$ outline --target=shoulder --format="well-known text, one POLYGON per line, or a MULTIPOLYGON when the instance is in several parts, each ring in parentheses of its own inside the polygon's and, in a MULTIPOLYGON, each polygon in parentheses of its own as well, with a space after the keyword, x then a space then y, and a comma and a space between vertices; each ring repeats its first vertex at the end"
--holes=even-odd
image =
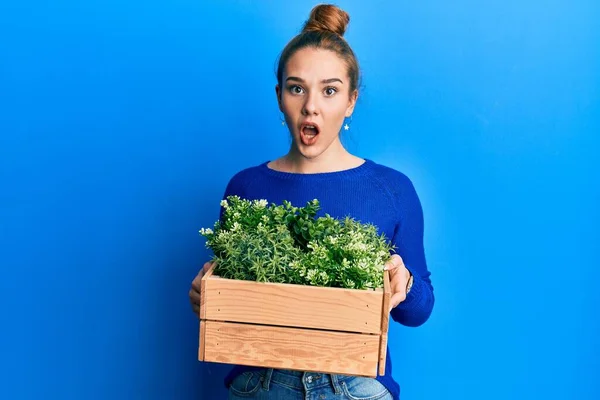
POLYGON ((238 195, 242 196, 244 194, 245 188, 249 186, 254 181, 255 181, 260 174, 262 169, 266 167, 266 161, 257 165, 252 166, 242 169, 235 173, 233 175, 228 181, 226 191, 226 195, 238 195))
POLYGON ((382 192, 386 193, 389 200, 389 204, 396 210, 397 215, 400 220, 414 219, 418 219, 422 218, 422 208, 421 201, 411 178, 405 173, 392 167, 374 163, 372 161, 373 167, 373 177, 382 192))
POLYGON ((231 177, 229 182, 239 183, 244 181, 257 175, 265 164, 259 164, 242 169, 238 171, 231 177))
POLYGON ((373 176, 382 185, 389 191, 396 196, 400 196, 408 194, 411 195, 415 192, 415 188, 413 182, 406 173, 392 167, 369 160, 373 176))

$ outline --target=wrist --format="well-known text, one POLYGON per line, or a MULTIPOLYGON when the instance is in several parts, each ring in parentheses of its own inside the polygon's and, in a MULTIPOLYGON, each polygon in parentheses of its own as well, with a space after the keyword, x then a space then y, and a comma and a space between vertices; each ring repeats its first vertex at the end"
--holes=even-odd
POLYGON ((412 288, 414 280, 413 275, 410 271, 410 270, 407 269, 409 276, 408 280, 407 281, 406 290, 406 294, 408 294, 412 288))

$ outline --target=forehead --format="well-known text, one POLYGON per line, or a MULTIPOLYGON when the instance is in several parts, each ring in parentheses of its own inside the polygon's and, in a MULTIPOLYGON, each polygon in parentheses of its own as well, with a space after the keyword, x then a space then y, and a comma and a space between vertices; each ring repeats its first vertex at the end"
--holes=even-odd
POLYGON ((331 78, 338 78, 342 79, 344 83, 347 83, 347 72, 345 63, 336 53, 328 50, 309 48, 305 48, 299 50, 290 57, 284 71, 284 81, 287 76, 294 76, 309 81, 313 80, 318 81, 331 78))

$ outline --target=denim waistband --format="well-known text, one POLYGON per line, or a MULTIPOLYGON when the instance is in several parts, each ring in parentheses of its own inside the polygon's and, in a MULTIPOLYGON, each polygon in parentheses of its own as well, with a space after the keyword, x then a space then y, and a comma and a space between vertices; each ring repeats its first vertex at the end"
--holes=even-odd
POLYGON ((351 376, 320 373, 314 372, 306 372, 291 370, 266 368, 259 371, 263 379, 263 386, 265 390, 269 390, 271 382, 298 390, 309 389, 315 389, 327 386, 331 386, 337 395, 342 392, 341 383, 351 378, 351 376))

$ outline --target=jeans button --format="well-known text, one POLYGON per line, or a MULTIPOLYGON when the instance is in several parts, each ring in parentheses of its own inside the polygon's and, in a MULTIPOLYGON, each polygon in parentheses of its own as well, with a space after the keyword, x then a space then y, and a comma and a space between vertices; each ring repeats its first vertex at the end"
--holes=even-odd
POLYGON ((307 382, 310 383, 312 383, 313 379, 313 378, 312 376, 308 376, 307 378, 307 382))

